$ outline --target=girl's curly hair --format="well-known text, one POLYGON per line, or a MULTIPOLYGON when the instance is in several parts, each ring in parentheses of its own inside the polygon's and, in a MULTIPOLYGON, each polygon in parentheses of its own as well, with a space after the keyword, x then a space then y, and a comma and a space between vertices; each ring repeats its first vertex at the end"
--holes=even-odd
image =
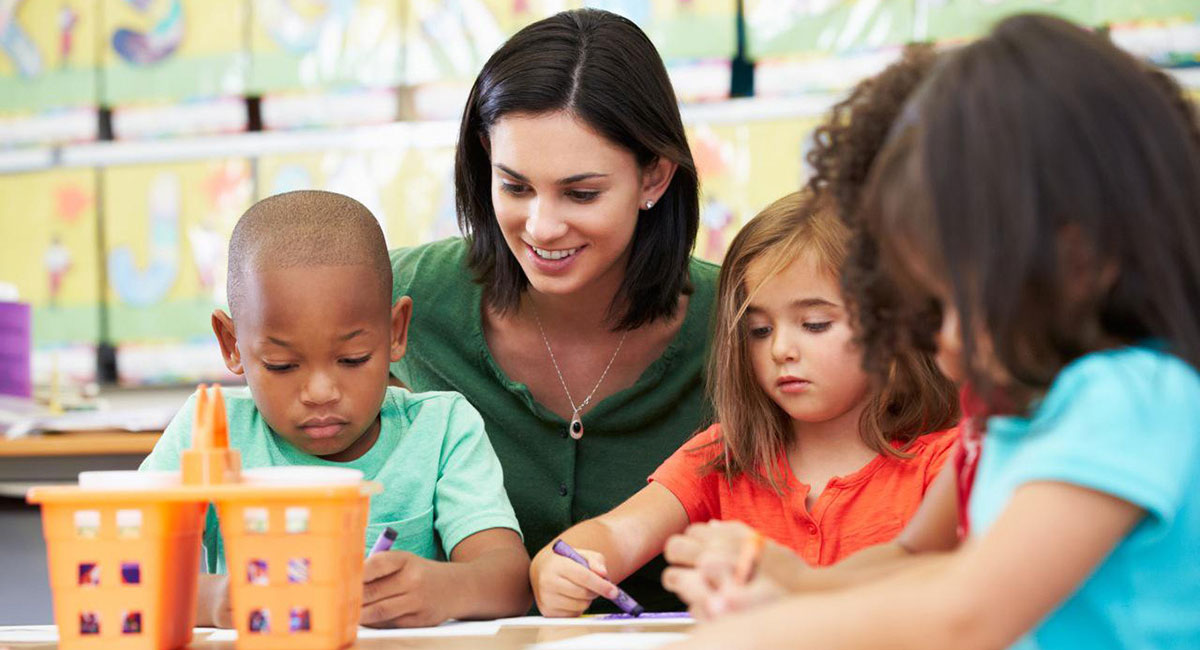
MULTIPOLYGON (((881 267, 877 243, 856 226, 856 210, 870 170, 910 97, 934 68, 939 56, 931 44, 911 44, 905 47, 899 60, 876 75, 857 84, 845 99, 834 105, 824 123, 814 130, 812 148, 806 158, 813 171, 806 187, 830 197, 838 213, 855 232, 842 276, 844 293, 852 309, 868 369, 886 376, 901 348, 911 344, 919 351, 933 353, 932 336, 941 320, 936 303, 930 295, 917 300, 924 305, 915 316, 908 300, 901 300, 893 279, 881 267), (914 333, 913 322, 920 323, 919 332, 914 333)), ((930 369, 936 372, 930 357, 930 369)))

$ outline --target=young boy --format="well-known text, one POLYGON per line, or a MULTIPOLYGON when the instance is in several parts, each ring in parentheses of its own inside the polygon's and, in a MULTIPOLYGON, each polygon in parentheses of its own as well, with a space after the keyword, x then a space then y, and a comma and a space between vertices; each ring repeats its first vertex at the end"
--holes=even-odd
MULTIPOLYGON (((211 319, 227 368, 246 377, 248 387, 224 389, 231 445, 240 450, 243 466, 319 465, 355 468, 385 488, 372 498, 364 550, 387 525, 399 532, 392 551, 373 555, 365 561, 362 624, 382 626, 429 626, 453 618, 492 618, 525 613, 530 605, 529 562, 514 514, 503 487, 501 469, 477 412, 460 394, 448 392, 414 393, 388 385, 389 364, 404 356, 412 301, 405 296, 391 306, 392 271, 382 232, 372 214, 358 202, 333 192, 299 191, 269 197, 251 207, 236 225, 229 247, 228 297, 230 314, 216 309, 211 319)), ((203 540, 208 573, 201 575, 196 624, 231 627, 227 570, 215 510, 210 508, 203 540)), ((141 469, 178 469, 181 451, 189 447, 196 401, 192 397, 170 424, 141 469)))

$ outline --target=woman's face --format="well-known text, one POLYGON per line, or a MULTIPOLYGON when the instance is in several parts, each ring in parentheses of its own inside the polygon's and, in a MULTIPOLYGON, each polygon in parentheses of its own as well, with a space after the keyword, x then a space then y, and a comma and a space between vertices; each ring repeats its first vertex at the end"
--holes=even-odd
POLYGON ((542 114, 510 114, 499 118, 490 130, 488 144, 492 168, 491 195, 496 217, 504 238, 536 292, 562 295, 577 294, 601 287, 616 289, 623 279, 639 212, 647 200, 657 201, 669 180, 661 184, 660 165, 653 165, 644 173, 631 152, 609 141, 566 112, 542 114))

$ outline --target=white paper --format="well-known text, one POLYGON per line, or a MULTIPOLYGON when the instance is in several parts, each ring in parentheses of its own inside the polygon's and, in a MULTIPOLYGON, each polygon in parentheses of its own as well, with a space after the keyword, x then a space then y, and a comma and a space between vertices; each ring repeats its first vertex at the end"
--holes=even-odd
POLYGON ((570 618, 549 618, 537 616, 530 616, 500 619, 496 621, 504 626, 521 627, 537 626, 558 627, 624 626, 629 625, 635 625, 639 627, 663 625, 690 625, 694 623, 694 619, 684 613, 670 616, 662 615, 645 615, 634 618, 606 618, 607 615, 588 615, 570 618))
MULTIPOLYGON (((498 621, 449 621, 436 627, 383 629, 360 627, 357 634, 357 639, 394 638, 477 636, 492 636, 499 632, 502 624, 498 621)), ((237 631, 229 628, 216 631, 203 640, 210 642, 225 642, 237 640, 237 631)))
POLYGON ((688 634, 660 632, 643 632, 641 633, 593 633, 562 640, 530 646, 529 650, 651 650, 668 644, 682 641, 688 638, 688 634))
POLYGON ((57 643, 58 639, 57 629, 55 625, 26 625, 24 626, 0 626, 0 643, 57 643))

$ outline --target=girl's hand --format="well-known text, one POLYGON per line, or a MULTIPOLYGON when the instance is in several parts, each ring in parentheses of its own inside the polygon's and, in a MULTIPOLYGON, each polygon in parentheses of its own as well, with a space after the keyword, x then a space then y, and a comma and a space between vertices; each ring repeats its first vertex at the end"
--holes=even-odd
POLYGON ((786 589, 761 573, 746 583, 741 583, 729 578, 729 574, 707 575, 702 565, 698 570, 672 567, 665 570, 663 576, 664 587, 673 592, 687 605, 693 618, 703 621, 746 610, 779 600, 788 594, 786 589))
POLYGON ((424 627, 437 625, 450 618, 445 609, 448 594, 454 593, 456 587, 451 579, 448 563, 432 561, 405 551, 387 551, 372 555, 365 560, 363 572, 363 603, 360 621, 363 625, 378 627, 424 627))
POLYGON ((588 561, 590 569, 557 554, 548 547, 542 549, 533 560, 530 572, 531 583, 538 608, 542 615, 548 617, 573 617, 581 615, 596 597, 616 598, 618 588, 607 580, 608 575, 603 555, 589 549, 576 549, 578 553, 588 561))

